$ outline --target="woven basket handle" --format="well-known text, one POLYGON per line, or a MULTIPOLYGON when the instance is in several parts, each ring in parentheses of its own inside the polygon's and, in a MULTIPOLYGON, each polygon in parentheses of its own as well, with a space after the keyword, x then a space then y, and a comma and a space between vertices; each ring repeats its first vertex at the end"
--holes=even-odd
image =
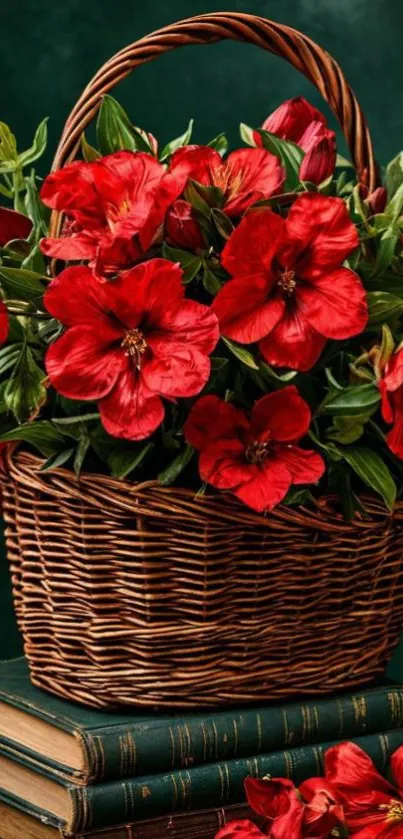
MULTIPOLYGON (((103 96, 137 67, 175 48, 190 44, 209 44, 227 39, 252 43, 287 60, 309 79, 318 89, 340 123, 350 149, 359 180, 371 191, 379 185, 379 178, 371 139, 367 124, 357 100, 338 64, 330 55, 304 34, 287 26, 256 16, 238 13, 214 13, 194 17, 167 26, 126 47, 104 64, 85 89, 66 122, 53 163, 53 171, 73 160, 80 145, 81 135, 98 111, 103 96)), ((50 226, 54 230, 58 223, 58 214, 54 212, 50 226)))

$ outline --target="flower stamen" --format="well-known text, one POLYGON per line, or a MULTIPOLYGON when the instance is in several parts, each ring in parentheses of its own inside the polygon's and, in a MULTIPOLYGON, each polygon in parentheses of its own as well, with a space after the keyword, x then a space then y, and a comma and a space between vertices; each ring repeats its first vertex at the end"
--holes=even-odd
POLYGON ((259 464, 265 460, 268 455, 269 451, 269 442, 264 442, 254 441, 247 447, 246 452, 246 458, 249 463, 255 464, 259 464))
POLYGON ((290 296, 292 295, 294 291, 296 286, 295 271, 286 269, 280 273, 280 279, 278 280, 278 284, 287 295, 290 296))
POLYGON ((398 800, 392 799, 389 804, 379 805, 380 810, 386 811, 386 821, 397 822, 403 821, 403 802, 398 800))
POLYGON ((136 369, 140 371, 141 365, 141 356, 146 352, 147 346, 146 340, 143 334, 139 329, 135 328, 126 332, 121 343, 122 348, 125 350, 125 355, 129 356, 134 359, 135 363, 136 369))

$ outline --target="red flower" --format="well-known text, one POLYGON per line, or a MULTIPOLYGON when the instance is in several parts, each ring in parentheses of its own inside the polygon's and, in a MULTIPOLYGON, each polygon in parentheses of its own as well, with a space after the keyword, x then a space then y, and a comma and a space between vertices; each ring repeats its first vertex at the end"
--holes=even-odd
POLYGON ((219 335, 216 318, 208 307, 184 298, 184 288, 181 282, 182 273, 179 267, 161 258, 145 262, 125 273, 116 280, 101 285, 87 267, 68 268, 52 281, 45 295, 45 303, 49 312, 66 326, 67 330, 46 352, 46 368, 51 382, 58 392, 69 398, 98 401, 102 424, 112 436, 136 440, 149 436, 163 420, 164 408, 160 397, 174 398, 192 396, 198 393, 208 380, 210 369, 209 355, 216 345, 219 335))
POLYGON ((47 206, 66 213, 68 221, 62 237, 57 239, 50 238, 42 240, 41 249, 47 255, 69 261, 85 260, 100 274, 113 272, 140 259, 159 236, 167 210, 183 187, 151 154, 122 151, 89 163, 75 162, 47 177, 41 191, 41 198, 47 206))
MULTIPOLYGON (((271 114, 262 125, 263 129, 278 136, 279 138, 295 142, 305 153, 300 169, 300 179, 317 184, 319 184, 333 174, 336 162, 336 142, 335 133, 327 128, 327 123, 323 114, 312 106, 302 96, 286 101, 271 114)), ((262 145, 262 140, 258 132, 254 132, 254 140, 258 146, 262 145)))
POLYGON ((392 757, 391 766, 396 783, 396 787, 389 783, 379 774, 370 758, 354 743, 343 743, 328 750, 325 757, 326 778, 335 790, 343 805, 346 823, 354 839, 402 839, 403 835, 403 747, 399 748, 392 757))
POLYGON ((293 783, 288 779, 274 778, 260 780, 247 777, 245 781, 245 788, 249 806, 259 815, 269 820, 269 827, 266 834, 274 839, 301 839, 304 814, 304 806, 293 783))
POLYGON ((165 231, 167 242, 172 245, 178 247, 192 250, 205 249, 206 245, 196 218, 191 204, 183 199, 178 199, 172 205, 167 214, 165 224, 165 231))
POLYGON ((200 451, 199 469, 202 480, 221 490, 229 490, 250 507, 259 512, 271 509, 283 499, 292 484, 305 484, 317 482, 324 472, 324 464, 320 455, 313 451, 300 448, 297 443, 308 431, 311 418, 309 407, 299 395, 295 386, 289 386, 264 397, 255 404, 250 417, 230 403, 222 401, 217 396, 206 396, 199 399, 191 411, 184 427, 185 437, 190 444, 200 451))
POLYGON ((341 340, 362 333, 368 318, 365 291, 358 276, 348 268, 342 267, 342 263, 359 242, 357 232, 349 217, 344 203, 341 199, 306 193, 296 199, 285 220, 267 207, 248 213, 231 236, 222 252, 222 264, 233 277, 219 292, 213 303, 223 334, 241 343, 259 342, 260 352, 270 364, 289 367, 302 371, 309 370, 318 359, 328 338, 341 340))
POLYGON ((32 221, 25 215, 8 208, 0 206, 0 246, 4 246, 13 239, 27 239, 32 229, 32 221))
POLYGON ((361 194, 369 208, 371 214, 376 215, 384 212, 387 202, 387 191, 385 187, 381 186, 375 189, 373 192, 369 193, 368 189, 365 185, 361 185, 361 194))
POLYGON ((328 839, 334 829, 345 823, 343 808, 338 801, 335 792, 329 784, 322 778, 312 778, 302 784, 299 788, 299 792, 305 803, 304 809, 303 832, 304 839, 328 839))
POLYGON ((217 151, 209 147, 192 145, 178 149, 172 157, 169 170, 179 181, 188 178, 206 186, 215 186, 222 191, 224 198, 223 211, 230 216, 240 216, 250 206, 257 201, 271 196, 281 191, 284 181, 284 172, 277 157, 263 149, 242 149, 231 153, 224 161, 217 151))
POLYGON ((4 302, 0 299, 0 347, 7 340, 9 328, 8 316, 8 312, 4 302))
POLYGON ((403 348, 394 353, 386 364, 379 386, 381 393, 381 403, 383 420, 388 423, 393 423, 393 428, 387 435, 386 439, 390 449, 398 458, 403 459, 403 348))
POLYGON ((217 832, 215 839, 265 839, 268 835, 266 832, 264 833, 255 825, 249 820, 243 820, 231 821, 217 832))

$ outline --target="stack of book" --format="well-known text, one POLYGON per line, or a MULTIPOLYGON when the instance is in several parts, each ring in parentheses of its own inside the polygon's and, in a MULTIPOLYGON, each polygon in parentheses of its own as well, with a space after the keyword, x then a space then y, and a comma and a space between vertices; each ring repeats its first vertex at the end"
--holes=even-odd
POLYGON ((121 714, 91 711, 45 694, 31 686, 24 658, 0 664, 0 839, 51 839, 64 836, 108 839, 158 839, 161 835, 176 839, 211 839, 227 819, 251 816, 245 808, 244 777, 269 775, 293 778, 296 783, 322 772, 324 751, 334 742, 353 739, 370 755, 380 770, 385 770, 390 754, 403 743, 403 686, 389 681, 368 689, 325 699, 197 713, 175 714, 127 711, 121 714))

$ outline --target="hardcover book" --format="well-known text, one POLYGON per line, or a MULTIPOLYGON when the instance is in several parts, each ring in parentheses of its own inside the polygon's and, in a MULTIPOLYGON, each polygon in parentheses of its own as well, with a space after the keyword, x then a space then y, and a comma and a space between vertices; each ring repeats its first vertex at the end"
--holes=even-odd
POLYGON ((21 811, 0 801, 0 839, 59 839, 154 839, 169 836, 169 839, 214 839, 218 830, 230 820, 247 818, 259 824, 259 818, 249 808, 242 805, 170 816, 110 827, 105 829, 71 835, 41 820, 35 814, 21 811))
POLYGON ((344 739, 403 727, 403 686, 386 680, 376 687, 328 698, 280 705, 269 705, 200 713, 172 714, 153 712, 147 714, 126 710, 122 713, 107 713, 90 710, 56 698, 33 687, 30 681, 26 662, 24 658, 0 663, 0 749, 4 753, 23 752, 31 766, 45 771, 48 766, 63 779, 77 785, 97 783, 191 769, 201 765, 239 759, 325 741, 344 739))
MULTIPOLYGON (((0 800, 30 813, 35 812, 50 824, 71 833, 77 833, 104 828, 113 825, 181 812, 224 807, 245 802, 244 781, 247 776, 260 777, 267 775, 290 778, 298 785, 307 778, 322 774, 324 753, 335 742, 328 742, 273 753, 198 766, 190 769, 109 782, 100 785, 76 786, 53 774, 49 767, 46 772, 31 767, 24 756, 16 753, 12 756, 0 755, 0 800)), ((386 770, 390 755, 403 743, 403 729, 352 739, 368 753, 380 771, 386 770)))

